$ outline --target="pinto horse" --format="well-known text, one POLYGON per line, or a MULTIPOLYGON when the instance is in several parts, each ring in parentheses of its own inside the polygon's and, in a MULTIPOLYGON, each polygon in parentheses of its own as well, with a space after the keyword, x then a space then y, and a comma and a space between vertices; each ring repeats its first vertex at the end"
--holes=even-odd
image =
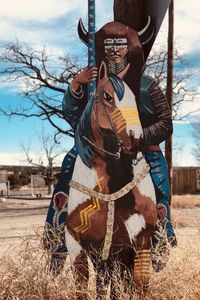
POLYGON ((119 263, 120 275, 123 279, 124 270, 129 270, 136 288, 141 290, 148 283, 151 258, 150 252, 151 241, 157 220, 156 201, 155 193, 148 166, 142 153, 140 147, 142 136, 142 129, 138 114, 135 96, 125 82, 116 76, 108 76, 106 66, 103 61, 100 67, 96 93, 91 103, 87 105, 86 110, 80 120, 76 134, 76 142, 79 153, 76 160, 70 187, 68 206, 68 215, 65 232, 66 242, 71 262, 75 270, 77 284, 80 288, 77 298, 85 299, 81 287, 86 286, 89 277, 88 260, 89 256, 97 273, 97 291, 98 299, 101 299, 103 285, 108 283, 108 278, 111 279, 111 299, 117 299, 114 283, 112 279, 114 263, 119 263))

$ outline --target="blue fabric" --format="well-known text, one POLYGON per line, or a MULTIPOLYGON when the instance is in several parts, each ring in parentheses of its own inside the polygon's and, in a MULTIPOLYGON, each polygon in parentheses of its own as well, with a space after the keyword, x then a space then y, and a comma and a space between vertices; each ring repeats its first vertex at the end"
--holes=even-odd
POLYGON ((156 194, 156 198, 157 204, 161 204, 166 206, 167 212, 167 224, 166 222, 167 236, 169 241, 172 246, 176 246, 177 244, 176 238, 171 220, 170 213, 169 201, 170 189, 168 179, 168 168, 167 163, 161 151, 152 151, 148 150, 147 152, 146 150, 145 156, 146 160, 150 167, 150 173, 154 186, 156 194))
MULTIPOLYGON (((74 130, 75 130, 79 121, 81 116, 82 116, 84 110, 87 103, 87 96, 82 98, 83 99, 78 99, 74 98, 69 88, 68 88, 64 95, 62 103, 62 112, 65 119, 72 128, 74 130)), ((84 88, 84 93, 86 93, 85 89, 84 88)))
MULTIPOLYGON (((50 204, 47 215, 46 219, 46 223, 53 227, 53 219, 55 214, 54 203, 54 195, 59 192, 63 192, 68 195, 69 193, 69 183, 72 177, 75 162, 77 154, 77 150, 74 146, 66 155, 62 163, 61 172, 58 182, 55 187, 50 204)), ((61 235, 61 236, 63 243, 64 244, 58 246, 57 252, 65 252, 67 251, 65 243, 65 238, 64 229, 61 235)), ((64 224, 66 220, 67 216, 67 213, 68 212, 64 211, 60 214, 59 219, 59 225, 64 224)), ((47 248, 51 247, 51 242, 48 237, 48 231, 47 233, 45 228, 44 237, 44 243, 47 248)))
POLYGON ((109 74, 109 77, 113 87, 119 99, 120 102, 123 98, 125 90, 125 87, 123 82, 120 78, 113 74, 109 74))

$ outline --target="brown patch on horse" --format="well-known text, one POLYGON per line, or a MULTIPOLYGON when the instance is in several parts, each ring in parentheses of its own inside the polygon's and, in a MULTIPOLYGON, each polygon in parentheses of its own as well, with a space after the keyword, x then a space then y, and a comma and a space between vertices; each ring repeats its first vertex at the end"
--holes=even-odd
POLYGON ((81 204, 68 216, 67 221, 67 227, 70 232, 75 238, 76 240, 81 241, 87 239, 95 241, 99 241, 103 239, 105 235, 106 231, 107 211, 107 203, 101 200, 96 199, 92 198, 81 204))
POLYGON ((133 189, 133 193, 135 197, 135 210, 144 217, 146 224, 152 225, 155 226, 157 221, 157 210, 156 206, 153 202, 151 198, 141 194, 137 186, 133 189))

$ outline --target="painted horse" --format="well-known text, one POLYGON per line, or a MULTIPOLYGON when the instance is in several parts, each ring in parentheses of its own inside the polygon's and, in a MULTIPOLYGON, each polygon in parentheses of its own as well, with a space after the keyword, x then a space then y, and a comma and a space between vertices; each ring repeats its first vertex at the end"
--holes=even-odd
POLYGON ((86 299, 81 287, 86 286, 89 276, 88 257, 90 257, 97 275, 97 297, 101 300, 103 287, 111 279, 111 299, 116 299, 117 295, 113 279, 113 271, 115 263, 119 264, 119 272, 122 279, 125 270, 130 271, 132 281, 139 290, 143 290, 144 286, 148 284, 151 261, 150 251, 151 247, 151 241, 157 220, 156 200, 154 188, 149 172, 149 168, 141 151, 140 147, 142 136, 142 129, 138 114, 135 96, 125 82, 115 75, 108 75, 104 61, 100 67, 96 93, 92 101, 88 103, 77 127, 75 140, 79 155, 77 156, 70 186, 68 205, 68 217, 66 221, 65 232, 66 242, 71 262, 74 267, 77 283, 80 289, 77 296, 78 299, 86 299))

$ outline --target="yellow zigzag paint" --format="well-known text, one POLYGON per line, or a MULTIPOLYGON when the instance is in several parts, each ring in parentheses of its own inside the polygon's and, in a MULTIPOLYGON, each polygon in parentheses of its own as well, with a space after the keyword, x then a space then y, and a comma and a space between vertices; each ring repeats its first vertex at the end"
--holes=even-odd
MULTIPOLYGON (((80 210, 80 215, 81 225, 78 226, 73 229, 77 232, 75 233, 83 233, 87 231, 91 226, 91 216, 96 212, 100 210, 100 206, 99 201, 97 198, 93 198, 92 200, 92 204, 91 204, 87 207, 81 211, 80 210)), ((105 177, 101 177, 98 182, 97 184, 100 192, 102 191, 101 182, 104 178, 105 177)))

